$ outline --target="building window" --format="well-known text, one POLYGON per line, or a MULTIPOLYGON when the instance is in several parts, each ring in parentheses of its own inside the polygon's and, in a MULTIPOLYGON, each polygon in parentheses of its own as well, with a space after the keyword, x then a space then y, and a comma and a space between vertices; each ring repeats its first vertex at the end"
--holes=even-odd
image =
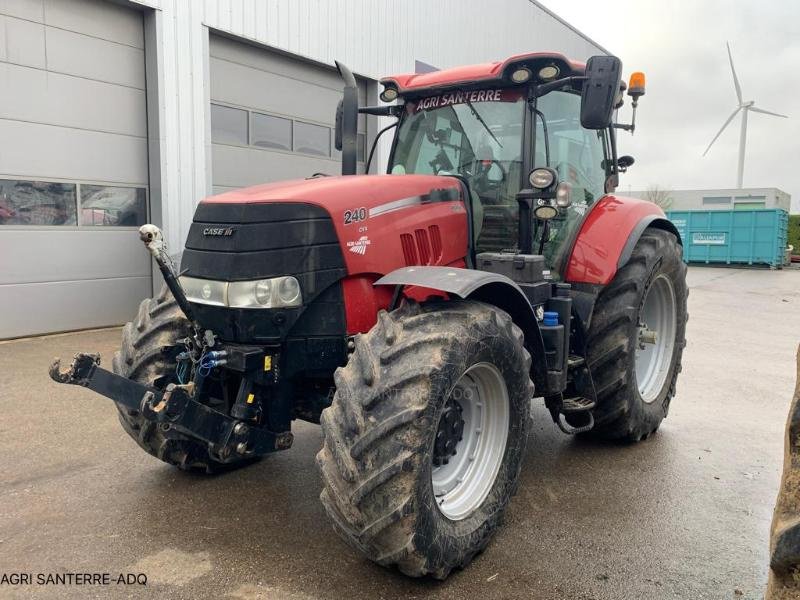
POLYGON ((278 149, 292 151, 292 120, 253 112, 252 117, 251 143, 256 146, 266 148, 278 149))
MULTIPOLYGON (((366 134, 362 133, 357 133, 357 161, 363 163, 366 161, 367 154, 368 150, 367 145, 366 134)), ((341 160, 341 151, 335 149, 333 145, 333 136, 331 136, 332 148, 331 157, 336 160, 341 160)))
POLYGON ((764 209, 766 208, 766 202, 734 202, 734 210, 737 211, 751 210, 764 209))
POLYGON ((331 143, 330 128, 298 121, 294 121, 294 151, 299 152, 327 157, 330 157, 330 147, 331 143))
POLYGON ((731 202, 731 196, 715 196, 713 197, 703 197, 701 202, 705 205, 709 205, 730 204, 731 202))
POLYGON ((0 180, 0 225, 28 225, 43 226, 76 225, 77 210, 76 203, 76 188, 75 184, 19 180, 0 180))
POLYGON ((211 106, 211 136, 213 142, 225 144, 248 145, 248 112, 244 110, 213 104, 211 106))
POLYGON ((86 226, 126 226, 131 227, 140 226, 146 223, 147 219, 146 190, 142 188, 81 184, 80 188, 81 210, 81 219, 80 224, 86 226))

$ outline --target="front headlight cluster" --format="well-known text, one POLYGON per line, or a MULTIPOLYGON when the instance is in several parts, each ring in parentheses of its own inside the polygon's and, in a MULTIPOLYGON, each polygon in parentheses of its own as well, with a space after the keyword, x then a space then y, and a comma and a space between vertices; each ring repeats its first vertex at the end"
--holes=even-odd
POLYGON ((231 282, 211 280, 182 276, 179 279, 189 301, 201 304, 239 308, 269 308, 292 307, 302 305, 302 294, 298 280, 292 276, 287 276, 251 281, 241 281, 231 282))

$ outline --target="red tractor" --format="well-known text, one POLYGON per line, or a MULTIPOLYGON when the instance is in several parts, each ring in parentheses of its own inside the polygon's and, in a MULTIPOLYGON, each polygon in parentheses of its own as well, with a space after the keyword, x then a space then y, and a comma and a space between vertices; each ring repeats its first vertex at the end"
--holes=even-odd
POLYGON ((383 79, 382 106, 358 108, 353 74, 338 64, 346 88, 337 113, 337 144, 342 150, 342 174, 257 186, 207 198, 198 205, 177 272, 155 225, 139 231, 167 283, 159 297, 143 302, 134 321, 126 325, 112 372, 100 369, 98 355, 79 354, 65 373, 54 363, 50 375, 59 382, 81 384, 115 401, 124 430, 147 452, 179 468, 212 471, 244 465, 263 455, 292 446, 291 421, 296 418, 321 424, 325 442, 317 457, 324 487, 320 498, 336 530, 352 546, 382 565, 395 565, 406 575, 443 577, 466 564, 487 545, 515 491, 530 428, 532 398, 543 398, 554 422, 563 432, 636 442, 657 430, 673 397, 685 341, 687 287, 679 233, 655 204, 614 195, 619 176, 634 160, 617 154, 616 131, 634 129, 613 119, 626 89, 635 106, 644 89, 644 76, 634 73, 629 87, 621 82, 621 62, 612 56, 593 56, 584 66, 555 53, 531 53, 492 63, 383 79), (396 118, 387 175, 355 175, 356 122, 359 113, 396 118))

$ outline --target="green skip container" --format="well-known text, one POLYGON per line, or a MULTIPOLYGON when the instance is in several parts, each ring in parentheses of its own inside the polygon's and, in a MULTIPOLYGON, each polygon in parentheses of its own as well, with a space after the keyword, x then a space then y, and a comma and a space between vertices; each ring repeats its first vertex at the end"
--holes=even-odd
POLYGON ((667 211, 667 216, 677 228, 683 241, 683 260, 689 263, 765 265, 775 268, 782 268, 787 244, 788 213, 780 209, 730 210, 729 211, 713 210, 683 211, 667 211))

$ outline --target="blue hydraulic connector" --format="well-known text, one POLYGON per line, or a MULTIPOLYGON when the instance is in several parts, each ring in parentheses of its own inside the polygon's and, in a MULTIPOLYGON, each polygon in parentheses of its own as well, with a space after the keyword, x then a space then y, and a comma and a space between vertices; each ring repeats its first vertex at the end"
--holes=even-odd
POLYGON ((554 311, 545 311, 543 314, 543 320, 542 322, 544 326, 556 326, 559 324, 558 317, 558 313, 554 311))

